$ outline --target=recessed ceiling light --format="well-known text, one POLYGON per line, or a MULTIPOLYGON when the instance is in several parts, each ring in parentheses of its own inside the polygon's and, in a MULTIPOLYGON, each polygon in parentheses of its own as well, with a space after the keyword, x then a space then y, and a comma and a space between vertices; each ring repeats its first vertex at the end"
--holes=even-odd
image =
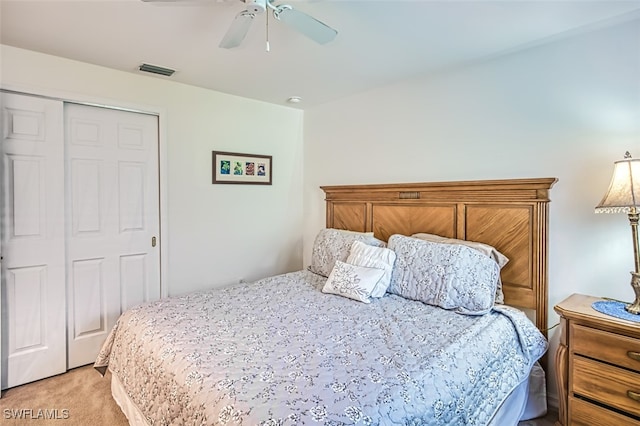
POLYGON ((287 99, 288 104, 289 103, 300 103, 302 100, 302 98, 298 96, 292 96, 287 99))

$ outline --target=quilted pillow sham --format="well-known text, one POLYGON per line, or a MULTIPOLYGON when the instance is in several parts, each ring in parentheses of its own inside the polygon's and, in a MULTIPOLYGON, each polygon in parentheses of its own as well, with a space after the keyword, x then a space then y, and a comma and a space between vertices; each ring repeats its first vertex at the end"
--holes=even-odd
POLYGON ((337 260, 322 290, 323 293, 335 294, 366 303, 370 303, 370 296, 375 287, 385 273, 383 269, 359 266, 353 265, 337 260))
MULTIPOLYGON (((438 235, 425 233, 413 234, 411 237, 421 239, 427 241, 451 244, 459 244, 468 246, 482 253, 496 261, 501 269, 509 262, 508 258, 494 247, 487 244, 478 242, 444 237, 438 235)), ((502 282, 499 276, 498 280, 495 303, 504 304, 504 296, 502 288, 502 282)))
POLYGON ((427 241, 444 243, 465 245, 475 249, 496 261, 501 268, 505 266, 509 262, 508 258, 494 247, 488 244, 472 241, 443 237, 438 235, 425 233, 412 234, 411 237, 421 239, 427 241))
POLYGON ((500 267, 494 260, 467 246, 437 243, 399 235, 392 235, 387 246, 395 252, 397 256, 388 292, 410 299, 467 314, 483 314, 491 310, 495 302, 496 290, 500 267))
POLYGON ((346 261, 346 263, 358 266, 383 269, 384 273, 373 290, 370 296, 375 298, 379 298, 384 296, 390 284, 393 267, 396 257, 395 252, 387 248, 381 247, 376 247, 368 245, 359 241, 354 241, 351 246, 349 255, 346 261))
POLYGON ((359 241, 372 246, 382 247, 386 244, 373 236, 373 233, 363 233, 329 228, 327 229, 322 229, 317 235, 313 245, 311 263, 309 267, 310 271, 325 277, 329 276, 337 260, 345 262, 349 255, 351 246, 354 241, 359 241))

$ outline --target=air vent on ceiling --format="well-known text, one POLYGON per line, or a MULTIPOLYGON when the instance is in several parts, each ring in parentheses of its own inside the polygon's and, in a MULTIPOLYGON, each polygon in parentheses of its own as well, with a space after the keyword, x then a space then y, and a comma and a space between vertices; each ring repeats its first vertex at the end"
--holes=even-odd
POLYGON ((174 74, 175 70, 158 66, 147 64, 143 64, 139 66, 139 70, 147 72, 166 76, 170 76, 174 74))

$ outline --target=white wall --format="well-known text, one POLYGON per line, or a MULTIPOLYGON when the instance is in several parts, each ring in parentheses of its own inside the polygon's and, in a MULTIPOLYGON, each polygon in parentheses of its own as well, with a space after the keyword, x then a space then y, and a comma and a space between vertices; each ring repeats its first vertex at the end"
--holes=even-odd
POLYGON ((0 46, 2 87, 84 101, 91 100, 112 106, 135 107, 161 112, 161 136, 165 142, 165 166, 162 171, 166 185, 166 220, 168 233, 167 274, 168 293, 172 295, 236 282, 241 278, 248 280, 301 268, 302 192, 302 137, 303 113, 298 110, 250 100, 172 82, 164 79, 118 71, 6 46, 0 46), (212 185, 211 150, 273 155, 273 185, 212 185))
MULTIPOLYGON (((607 190, 614 163, 628 150, 636 157, 640 157, 640 21, 636 20, 568 38, 445 73, 404 82, 317 107, 305 112, 305 193, 304 252, 307 265, 314 236, 325 222, 322 185, 543 177, 557 177, 559 181, 550 192, 549 280, 550 326, 558 321, 553 306, 574 292, 633 300, 629 273, 634 267, 630 227, 626 215, 594 215, 594 208, 607 190)), ((550 334, 552 356, 557 346, 558 333, 556 328, 550 334)), ((551 380, 548 393, 556 396, 555 381, 551 380)))

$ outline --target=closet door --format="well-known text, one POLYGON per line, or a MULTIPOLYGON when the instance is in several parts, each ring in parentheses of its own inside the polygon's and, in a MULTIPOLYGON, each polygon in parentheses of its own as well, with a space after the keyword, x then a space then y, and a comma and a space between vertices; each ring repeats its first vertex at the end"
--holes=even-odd
POLYGON ((67 169, 67 240, 68 350, 68 369, 94 362, 100 348, 121 312, 134 305, 160 297, 159 215, 158 124, 156 116, 82 105, 65 104, 65 121, 67 169))
POLYGON ((0 197, 3 260, 2 264, 2 389, 12 387, 66 371, 65 306, 64 211, 64 159, 63 104, 57 101, 0 92, 2 123, 2 150, 0 197))

